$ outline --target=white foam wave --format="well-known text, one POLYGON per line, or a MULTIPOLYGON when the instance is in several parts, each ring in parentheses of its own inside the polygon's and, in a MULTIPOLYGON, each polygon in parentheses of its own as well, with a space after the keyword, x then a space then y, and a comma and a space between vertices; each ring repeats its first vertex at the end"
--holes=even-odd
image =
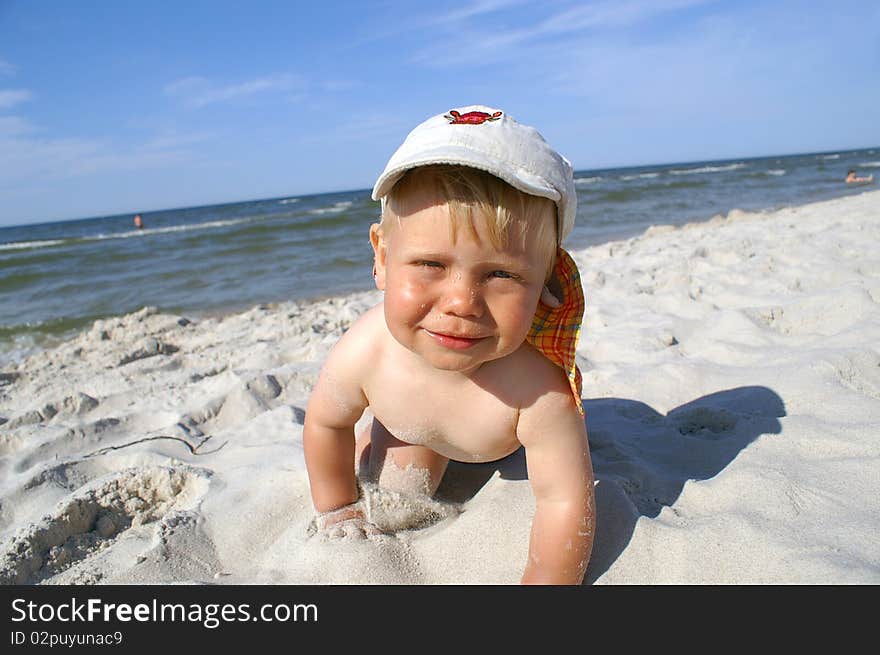
POLYGON ((644 173, 636 175, 629 175, 621 176, 621 180, 629 181, 637 179, 647 179, 659 177, 659 173, 654 172, 652 173, 644 173))
POLYGON ((721 166, 705 166, 687 169, 675 169, 668 171, 672 174, 678 175, 689 174, 696 174, 720 172, 724 172, 744 168, 748 165, 741 162, 733 164, 721 166))
POLYGON ((95 235, 53 240, 18 242, 0 244, 0 251, 33 248, 43 248, 65 243, 77 243, 148 236, 169 233, 211 229, 251 222, 255 218, 242 218, 171 226, 156 228, 145 228, 112 233, 102 233, 95 235))
POLYGON ((352 201, 343 201, 335 203, 332 207, 330 207, 313 209, 308 213, 321 215, 331 213, 339 213, 347 209, 352 205, 352 201))
POLYGON ((861 163, 857 166, 861 167, 872 168, 876 167, 880 167, 880 161, 874 161, 872 162, 867 162, 861 163))
POLYGON ((299 202, 300 198, 287 198, 289 199, 284 199, 279 201, 279 204, 289 204, 299 202))
POLYGON ((87 241, 139 237, 160 234, 191 231, 217 228, 246 223, 253 221, 253 218, 243 218, 215 221, 210 221, 201 223, 170 226, 159 228, 154 228, 134 230, 116 233, 102 234, 82 238, 81 241, 87 241))
POLYGON ((32 353, 39 349, 39 347, 33 335, 27 334, 18 334, 7 340, 0 340, 0 369, 6 369, 13 368, 32 353))
POLYGON ((840 158, 840 154, 833 154, 829 155, 821 155, 820 158, 822 159, 831 160, 838 159, 840 158))
POLYGON ((780 176, 784 175, 788 172, 784 169, 770 169, 765 172, 767 175, 780 176))
POLYGON ((63 243, 63 240, 46 240, 42 241, 38 241, 16 242, 0 244, 0 251, 7 250, 12 250, 47 247, 63 243))
POLYGON ((593 176, 595 177, 577 178, 574 179, 575 184, 580 185, 592 184, 599 181, 603 179, 601 176, 593 176))

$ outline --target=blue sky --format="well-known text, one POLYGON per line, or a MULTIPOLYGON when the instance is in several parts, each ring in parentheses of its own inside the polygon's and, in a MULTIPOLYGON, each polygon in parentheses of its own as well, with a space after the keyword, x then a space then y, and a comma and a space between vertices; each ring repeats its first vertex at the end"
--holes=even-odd
POLYGON ((417 122, 452 107, 474 103, 492 104, 538 129, 577 169, 850 149, 880 145, 880 8, 872 3, 809 1, 614 0, 582 1, 460 0, 456 2, 267 2, 0 0, 0 226, 370 187, 396 146, 417 122))

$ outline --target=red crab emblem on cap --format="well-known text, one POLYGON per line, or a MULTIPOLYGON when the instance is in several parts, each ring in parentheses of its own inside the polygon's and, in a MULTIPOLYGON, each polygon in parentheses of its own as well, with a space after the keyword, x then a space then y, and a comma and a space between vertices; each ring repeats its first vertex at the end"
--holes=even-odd
POLYGON ((462 114, 452 109, 446 117, 450 122, 450 124, 465 124, 478 125, 488 121, 494 121, 499 119, 502 115, 502 111, 497 111, 492 114, 480 111, 473 111, 462 114))

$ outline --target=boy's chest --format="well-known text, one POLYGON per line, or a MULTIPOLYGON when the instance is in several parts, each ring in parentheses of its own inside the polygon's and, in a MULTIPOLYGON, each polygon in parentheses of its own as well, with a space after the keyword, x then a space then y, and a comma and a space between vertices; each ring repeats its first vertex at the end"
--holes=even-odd
POLYGON ((520 446, 516 436, 517 410, 501 401, 489 391, 468 380, 447 384, 415 375, 403 368, 394 368, 376 376, 367 390, 371 413, 397 438, 408 443, 426 446, 453 460, 467 462, 493 461, 509 454, 520 446))

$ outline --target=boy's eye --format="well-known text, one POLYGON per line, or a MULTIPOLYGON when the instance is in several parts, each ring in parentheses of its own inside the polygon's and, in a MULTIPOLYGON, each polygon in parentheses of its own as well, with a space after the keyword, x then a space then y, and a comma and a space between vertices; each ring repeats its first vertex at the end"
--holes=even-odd
POLYGON ((491 272, 491 276, 494 277, 504 279, 519 279, 519 276, 516 275, 507 271, 499 270, 491 272))
POLYGON ((433 268, 442 268, 442 264, 438 262, 434 261, 423 260, 415 263, 419 266, 433 268))

